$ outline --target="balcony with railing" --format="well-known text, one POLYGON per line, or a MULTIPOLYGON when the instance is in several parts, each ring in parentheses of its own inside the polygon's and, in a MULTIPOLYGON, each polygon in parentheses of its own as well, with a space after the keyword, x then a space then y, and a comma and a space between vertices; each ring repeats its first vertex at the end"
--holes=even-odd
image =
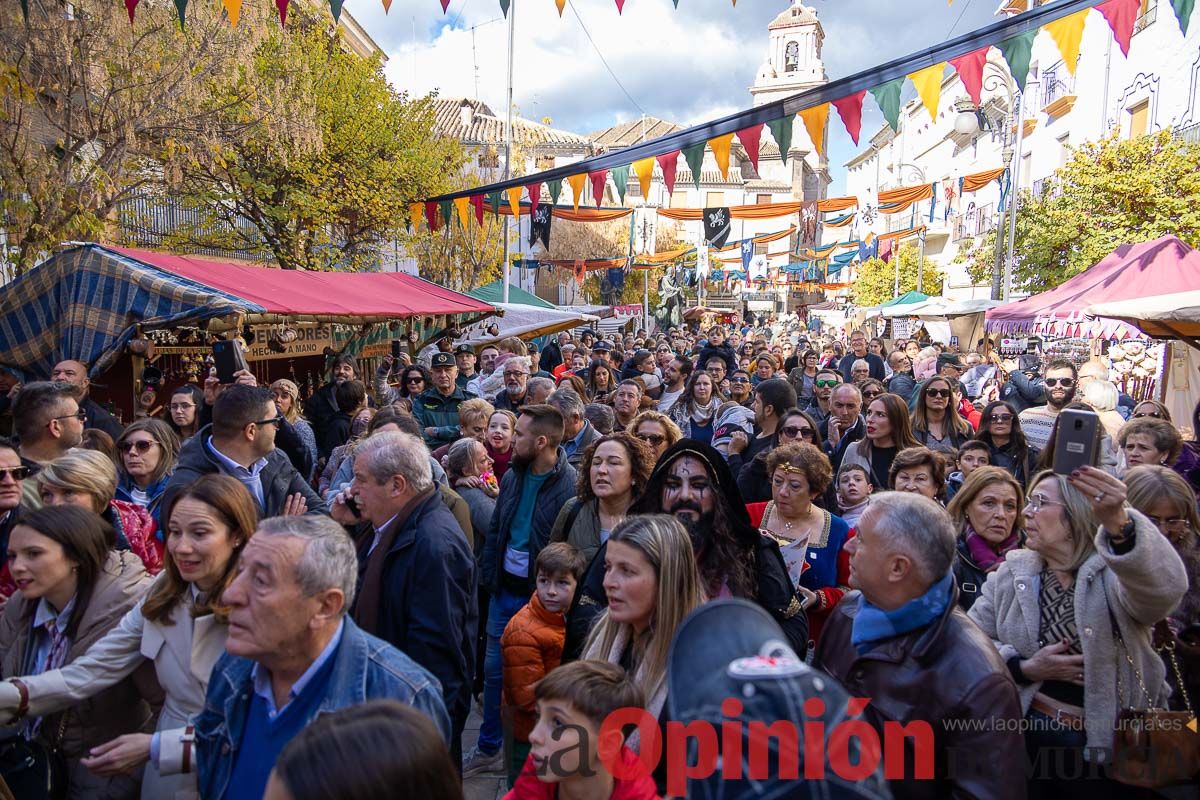
POLYGON ((1046 70, 1043 76, 1043 82, 1041 102, 1041 109, 1052 119, 1063 116, 1072 109, 1077 99, 1074 84, 1074 78, 1064 69, 1046 70))
POLYGON ((1173 137, 1188 143, 1200 143, 1200 123, 1195 123, 1181 127, 1175 127, 1172 131, 1173 137))
POLYGON ((1146 0, 1144 9, 1135 20, 1133 33, 1135 34, 1144 30, 1156 21, 1158 4, 1159 0, 1146 0))
POLYGON ((990 203, 983 206, 979 206, 952 218, 951 229, 952 241, 957 241, 967 238, 976 238, 993 229, 996 225, 995 205, 990 203))

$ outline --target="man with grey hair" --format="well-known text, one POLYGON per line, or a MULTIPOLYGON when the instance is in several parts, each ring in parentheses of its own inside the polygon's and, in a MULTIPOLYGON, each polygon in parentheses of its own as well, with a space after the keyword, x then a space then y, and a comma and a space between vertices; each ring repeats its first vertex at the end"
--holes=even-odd
POLYGON ((505 361, 502 367, 503 371, 504 389, 498 393, 493 404, 496 410, 507 410, 519 414, 521 409, 525 406, 533 403, 529 398, 529 386, 531 371, 530 359, 525 356, 515 356, 505 361))
POLYGON ((956 530, 947 512, 931 499, 911 493, 886 492, 875 496, 858 522, 857 535, 844 545, 850 556, 850 593, 833 609, 821 633, 814 663, 840 681, 852 697, 872 698, 863 716, 883 738, 885 722, 904 724, 904 776, 888 775, 895 798, 985 797, 992 798, 1025 798, 1025 752, 1021 730, 1022 713, 1016 685, 992 641, 959 609, 952 567, 955 555, 956 530), (932 774, 920 775, 922 766, 932 766, 932 774))
POLYGON ((358 531, 359 595, 352 614, 362 629, 389 642, 438 677, 442 684, 443 696, 451 721, 451 750, 459 756, 461 735, 470 709, 478 615, 475 556, 452 512, 445 505, 432 478, 427 449, 418 437, 403 433, 379 432, 361 442, 355 452, 351 487, 338 494, 331 508, 334 520, 350 526, 358 522, 347 502, 352 498, 364 522, 358 531))
POLYGON ((226 650, 212 670, 204 707, 184 736, 185 755, 194 741, 200 796, 216 799, 262 796, 278 754, 307 724, 321 714, 379 699, 393 699, 410 705, 428 715, 448 741, 450 724, 437 679, 403 652, 360 629, 345 613, 354 600, 357 568, 354 545, 343 529, 326 516, 273 517, 262 521, 240 555, 238 575, 223 593, 222 603, 230 608, 226 650))
POLYGON ((561 445, 567 457, 568 463, 577 470, 580 466, 585 452, 590 444, 602 436, 585 416, 585 403, 576 391, 568 386, 563 386, 552 393, 546 402, 560 411, 564 420, 564 433, 561 445))
POLYGON ((555 391, 555 384, 552 378, 538 376, 529 378, 526 398, 526 402, 531 405, 545 403, 550 395, 555 391))

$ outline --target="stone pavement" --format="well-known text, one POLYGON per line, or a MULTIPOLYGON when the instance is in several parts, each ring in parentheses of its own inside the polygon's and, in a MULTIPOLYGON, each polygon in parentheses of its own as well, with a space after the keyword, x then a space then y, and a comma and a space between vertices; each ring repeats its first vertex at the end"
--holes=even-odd
MULTIPOLYGON (((505 775, 502 767, 498 772, 490 774, 478 774, 464 781, 464 794, 465 800, 500 800, 507 791, 505 775)), ((476 744, 482 720, 479 705, 474 705, 465 727, 463 735, 463 753, 467 752, 476 744)))

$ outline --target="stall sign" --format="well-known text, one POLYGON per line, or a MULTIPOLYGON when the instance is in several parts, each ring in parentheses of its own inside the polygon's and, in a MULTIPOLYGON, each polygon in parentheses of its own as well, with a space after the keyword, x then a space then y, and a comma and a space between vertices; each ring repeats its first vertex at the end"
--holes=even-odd
POLYGON ((331 328, 327 325, 315 324, 300 324, 293 327, 297 335, 294 341, 286 343, 282 352, 276 352, 267 346, 267 340, 279 329, 268 325, 253 327, 254 341, 249 347, 246 355, 248 360, 270 360, 314 356, 321 356, 326 348, 334 346, 331 328))

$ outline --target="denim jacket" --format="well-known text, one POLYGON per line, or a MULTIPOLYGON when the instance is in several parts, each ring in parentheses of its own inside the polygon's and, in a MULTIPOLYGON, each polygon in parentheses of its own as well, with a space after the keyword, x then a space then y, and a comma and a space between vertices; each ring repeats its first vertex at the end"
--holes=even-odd
MULTIPOLYGON (((410 705, 428 715, 448 741, 450 734, 450 723, 437 679, 394 647, 364 632, 346 616, 342 641, 336 654, 327 695, 316 710, 317 715, 360 704, 373 699, 393 699, 410 705)), ((240 746, 253 693, 253 661, 225 653, 214 666, 203 710, 195 719, 195 744, 200 796, 216 800, 225 796, 237 751, 240 746)))

